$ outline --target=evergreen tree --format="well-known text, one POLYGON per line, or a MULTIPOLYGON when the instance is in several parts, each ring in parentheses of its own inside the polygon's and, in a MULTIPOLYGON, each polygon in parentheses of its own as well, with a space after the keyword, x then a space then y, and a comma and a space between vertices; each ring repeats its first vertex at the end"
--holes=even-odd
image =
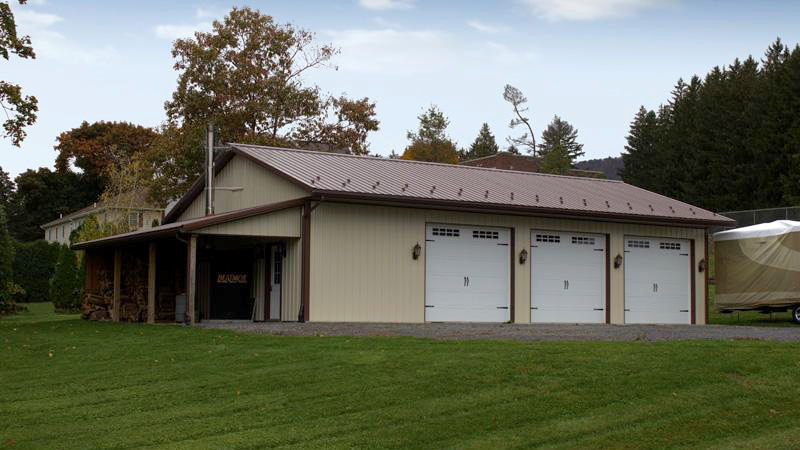
POLYGON ((499 149, 494 136, 491 132, 487 123, 484 123, 481 127, 478 135, 475 140, 471 145, 468 151, 462 151, 461 160, 469 160, 493 155, 497 153, 499 149))
POLYGON ((57 311, 67 311, 74 312, 81 306, 79 279, 75 253, 65 244, 61 249, 53 277, 50 283, 50 300, 54 305, 57 311))
POLYGON ((538 172, 560 175, 567 175, 572 167, 573 161, 566 147, 560 144, 558 144, 541 155, 542 161, 538 172))
POLYGON ((446 135, 446 129, 449 124, 449 119, 433 104, 432 106, 418 117, 420 124, 416 132, 408 131, 407 136, 410 142, 400 159, 456 164, 459 159, 459 153, 454 142, 446 135))
POLYGON ((577 142, 577 130, 570 124, 556 115, 553 120, 542 133, 541 143, 539 146, 539 154, 543 157, 548 153, 552 151, 557 151, 560 153, 565 153, 569 157, 570 163, 574 162, 576 158, 584 154, 583 145, 577 142))
POLYGON ((13 278, 14 247, 12 239, 8 232, 5 212, 2 206, 0 206, 0 315, 12 313, 16 311, 14 295, 17 291, 13 278))
POLYGON ((658 117, 654 111, 649 111, 641 106, 630 126, 629 134, 626 139, 625 151, 622 155, 624 165, 619 174, 627 182, 634 185, 643 187, 652 185, 652 181, 660 168, 656 163, 657 149, 658 117))

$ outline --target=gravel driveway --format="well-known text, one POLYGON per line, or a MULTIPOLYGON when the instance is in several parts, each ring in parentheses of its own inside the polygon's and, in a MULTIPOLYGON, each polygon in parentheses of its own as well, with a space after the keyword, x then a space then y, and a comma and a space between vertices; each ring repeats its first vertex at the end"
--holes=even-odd
POLYGON ((277 322, 257 323, 246 321, 229 322, 223 321, 208 321, 197 325, 202 328, 223 329, 237 331, 266 333, 276 335, 299 336, 405 336, 438 339, 486 339, 532 341, 632 341, 637 340, 658 341, 681 340, 730 340, 745 339, 791 341, 800 341, 800 327, 767 327, 712 325, 616 325, 594 324, 506 324, 442 323, 408 324, 373 323, 281 323, 277 322))

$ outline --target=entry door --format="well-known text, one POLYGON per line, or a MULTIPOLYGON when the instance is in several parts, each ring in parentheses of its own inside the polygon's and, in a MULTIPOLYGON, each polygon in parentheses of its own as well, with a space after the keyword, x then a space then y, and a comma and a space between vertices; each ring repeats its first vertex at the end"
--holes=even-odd
POLYGON ((690 260, 689 240, 684 240, 637 237, 625 237, 625 323, 664 323, 687 324, 691 323, 690 260))
POLYGON ((425 321, 496 322, 504 322, 510 319, 509 303, 510 293, 510 257, 509 240, 510 234, 508 229, 449 225, 429 225, 426 230, 426 290, 425 321))
POLYGON ((531 238, 531 322, 605 323, 606 313, 606 252, 604 235, 545 231, 533 231, 531 238))
POLYGON ((280 320, 281 293, 282 277, 282 269, 283 257, 281 248, 277 246, 273 246, 271 252, 271 256, 270 279, 271 283, 269 299, 269 320, 280 320))

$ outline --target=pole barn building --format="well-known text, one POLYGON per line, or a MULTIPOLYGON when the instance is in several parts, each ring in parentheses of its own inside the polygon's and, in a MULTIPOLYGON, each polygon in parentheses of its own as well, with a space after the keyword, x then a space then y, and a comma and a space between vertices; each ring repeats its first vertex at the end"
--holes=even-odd
POLYGON ((111 319, 156 321, 211 320, 386 322, 468 321, 472 322, 665 323, 707 323, 707 227, 733 225, 732 219, 617 181, 234 144, 215 160, 210 190, 201 177, 156 228, 76 244, 87 254, 86 296, 109 293, 111 319), (207 215, 207 192, 214 209, 207 215))

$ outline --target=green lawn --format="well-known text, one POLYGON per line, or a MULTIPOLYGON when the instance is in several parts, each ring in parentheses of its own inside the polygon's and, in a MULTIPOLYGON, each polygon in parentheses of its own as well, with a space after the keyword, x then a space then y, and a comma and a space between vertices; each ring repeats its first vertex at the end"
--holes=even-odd
POLYGON ((583 448, 606 449, 670 448, 795 449, 800 445, 799 344, 750 341, 647 343, 595 343, 445 342, 406 338, 290 338, 165 326, 92 323, 51 315, 47 305, 35 305, 27 315, 0 319, 0 448, 32 449, 177 448, 189 449, 334 448, 363 449, 400 448, 460 449, 529 448, 562 449, 583 448))

